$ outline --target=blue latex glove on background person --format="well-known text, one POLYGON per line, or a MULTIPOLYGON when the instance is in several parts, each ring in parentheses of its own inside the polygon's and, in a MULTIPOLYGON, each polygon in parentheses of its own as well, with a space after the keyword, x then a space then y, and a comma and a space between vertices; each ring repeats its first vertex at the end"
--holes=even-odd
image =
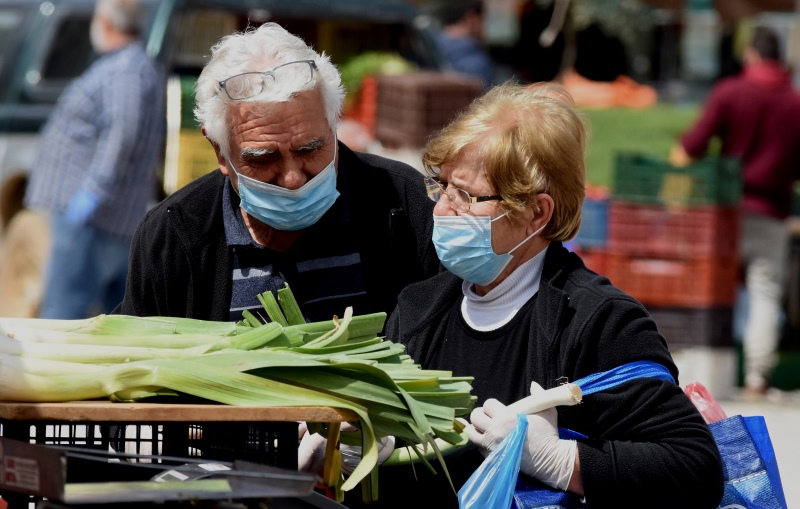
MULTIPOLYGON (((540 412, 527 415, 528 425, 520 467, 521 472, 557 489, 566 491, 573 473, 577 451, 577 441, 560 439, 557 424, 557 409, 551 408, 540 412)), ((483 406, 473 409, 470 418, 471 424, 465 428, 470 440, 474 443, 485 457, 499 445, 516 427, 518 423, 517 414, 495 399, 487 399, 483 406)), ((544 390, 537 384, 533 384, 531 392, 544 390)))
POLYGON ((72 198, 64 212, 64 216, 70 223, 77 224, 85 224, 98 208, 100 200, 95 194, 85 190, 79 190, 72 198))

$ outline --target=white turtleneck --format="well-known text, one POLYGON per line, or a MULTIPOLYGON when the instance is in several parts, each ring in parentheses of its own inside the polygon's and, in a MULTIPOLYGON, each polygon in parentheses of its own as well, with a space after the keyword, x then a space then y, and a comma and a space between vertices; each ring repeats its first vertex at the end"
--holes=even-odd
POLYGON ((479 296, 475 291, 475 284, 466 281, 462 282, 462 291, 465 297, 462 302, 461 311, 463 318, 470 327, 479 331, 489 331, 497 329, 509 322, 527 301, 537 293, 539 286, 547 246, 540 253, 518 267, 499 284, 484 296, 479 296))

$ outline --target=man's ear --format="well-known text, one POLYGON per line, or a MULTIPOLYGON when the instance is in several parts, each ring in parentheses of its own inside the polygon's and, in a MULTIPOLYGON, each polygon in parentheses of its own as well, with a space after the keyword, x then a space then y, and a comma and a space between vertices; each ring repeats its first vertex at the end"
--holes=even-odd
POLYGON ((218 162, 219 168, 224 175, 228 176, 230 172, 229 164, 228 160, 221 152, 219 145, 213 140, 207 136, 207 132, 205 126, 201 126, 201 131, 202 135, 208 140, 215 152, 216 157, 218 162))

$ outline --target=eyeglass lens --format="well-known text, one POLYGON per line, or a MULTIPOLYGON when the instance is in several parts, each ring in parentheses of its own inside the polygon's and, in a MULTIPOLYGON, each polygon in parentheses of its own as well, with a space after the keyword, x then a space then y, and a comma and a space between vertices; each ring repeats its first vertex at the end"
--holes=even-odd
POLYGON ((470 208, 470 195, 465 191, 459 188, 452 186, 444 187, 438 180, 431 177, 425 177, 425 183, 428 196, 433 202, 438 202, 443 194, 446 194, 451 203, 451 207, 455 210, 461 212, 469 212, 470 208))
POLYGON ((278 66, 271 70, 261 73, 245 73, 231 77, 221 83, 230 99, 235 100, 247 99, 258 95, 271 87, 274 83, 278 82, 299 87, 308 83, 313 79, 313 61, 297 61, 278 66))

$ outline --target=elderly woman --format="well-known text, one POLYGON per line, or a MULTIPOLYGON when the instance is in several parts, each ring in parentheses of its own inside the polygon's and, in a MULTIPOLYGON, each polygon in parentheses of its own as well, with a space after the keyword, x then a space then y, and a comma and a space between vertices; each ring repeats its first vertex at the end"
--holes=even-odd
MULTIPOLYGON (((514 428, 517 419, 505 406, 527 395, 533 381, 545 389, 635 361, 650 361, 665 367, 677 382, 678 371, 663 339, 643 305, 585 267, 580 258, 561 246, 579 231, 584 190, 586 128, 568 93, 555 83, 527 87, 505 84, 485 94, 429 142, 422 159, 430 175, 425 178, 430 198, 435 201, 433 242, 446 272, 405 288, 386 326, 387 338, 405 344, 410 355, 425 368, 451 370, 456 376, 471 376, 478 401, 467 430, 475 447, 447 463, 457 490, 487 454, 514 428)), ((578 495, 592 508, 715 508, 721 499, 723 486, 720 456, 706 423, 677 383, 642 377, 584 398, 582 404, 530 415, 521 471, 546 485, 578 495), (582 433, 588 439, 560 440, 556 425, 582 433)), ((395 498, 397 476, 381 474, 381 498, 395 498)), ((453 508, 457 503, 445 479, 440 479, 440 499, 453 508)), ((405 492, 416 490, 413 480, 409 480, 405 492)))

